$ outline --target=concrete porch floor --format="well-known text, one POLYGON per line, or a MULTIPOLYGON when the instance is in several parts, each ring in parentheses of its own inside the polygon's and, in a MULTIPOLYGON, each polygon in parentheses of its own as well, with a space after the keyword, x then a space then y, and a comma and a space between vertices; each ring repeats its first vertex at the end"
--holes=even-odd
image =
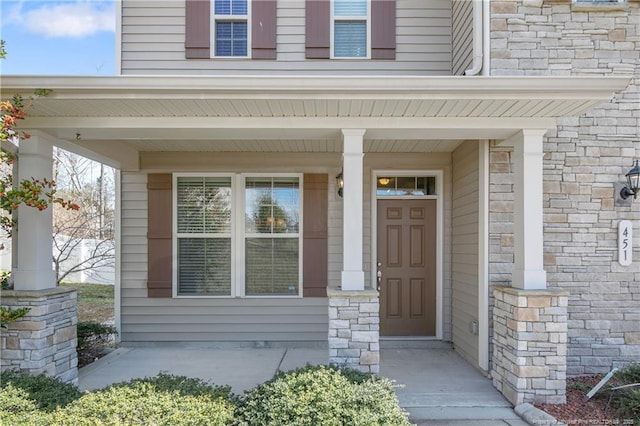
MULTIPOLYGON (((411 421, 420 425, 472 425, 476 426, 505 425, 520 426, 528 424, 514 412, 511 405, 492 385, 490 381, 450 349, 381 349, 381 375, 394 380, 400 387, 397 392, 400 403, 410 414, 411 421)), ((327 349, 292 349, 284 348, 228 349, 158 347, 123 347, 79 370, 79 387, 83 390, 96 390, 115 383, 129 380, 133 378, 152 377, 161 372, 198 378, 217 385, 230 385, 236 394, 240 394, 269 379, 278 371, 286 371, 309 364, 327 363, 327 349)))

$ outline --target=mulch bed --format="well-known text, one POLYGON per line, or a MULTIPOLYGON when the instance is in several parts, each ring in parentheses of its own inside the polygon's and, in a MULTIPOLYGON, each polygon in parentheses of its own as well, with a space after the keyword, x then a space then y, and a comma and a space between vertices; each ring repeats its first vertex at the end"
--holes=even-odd
POLYGON ((585 376, 567 379, 567 404, 533 404, 538 408, 548 413, 553 416, 558 420, 569 425, 575 424, 592 425, 633 425, 633 422, 626 422, 615 417, 615 408, 611 408, 607 409, 608 398, 608 394, 602 389, 590 399, 583 403, 583 399, 588 392, 602 379, 603 375, 597 375, 593 376, 585 376))

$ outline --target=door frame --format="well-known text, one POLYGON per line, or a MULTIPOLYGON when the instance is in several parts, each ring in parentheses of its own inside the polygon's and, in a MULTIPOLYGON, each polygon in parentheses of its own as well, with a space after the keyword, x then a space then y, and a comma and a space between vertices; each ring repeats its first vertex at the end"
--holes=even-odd
POLYGON ((409 170, 373 169, 371 173, 371 249, 371 266, 370 270, 372 287, 376 288, 377 279, 376 275, 377 269, 377 204, 378 198, 402 200, 411 199, 435 199, 437 216, 436 221, 436 333, 435 337, 424 337, 419 339, 432 340, 442 340, 443 336, 443 255, 444 251, 443 242, 443 181, 444 173, 443 169, 409 170), (378 177, 383 175, 402 176, 434 176, 436 179, 436 195, 420 196, 402 196, 378 197, 376 184, 378 177))

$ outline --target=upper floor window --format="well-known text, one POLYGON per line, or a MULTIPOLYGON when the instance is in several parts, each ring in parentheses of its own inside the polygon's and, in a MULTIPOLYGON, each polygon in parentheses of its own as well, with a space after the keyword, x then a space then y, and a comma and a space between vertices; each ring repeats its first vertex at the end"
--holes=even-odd
POLYGON ((213 33, 214 51, 216 57, 248 57, 248 51, 249 42, 248 38, 249 30, 249 0, 213 0, 213 14, 214 18, 213 33))
POLYGON ((367 0, 332 0, 332 27, 333 47, 332 54, 334 58, 365 58, 369 57, 368 49, 370 36, 370 13, 370 9, 367 0))

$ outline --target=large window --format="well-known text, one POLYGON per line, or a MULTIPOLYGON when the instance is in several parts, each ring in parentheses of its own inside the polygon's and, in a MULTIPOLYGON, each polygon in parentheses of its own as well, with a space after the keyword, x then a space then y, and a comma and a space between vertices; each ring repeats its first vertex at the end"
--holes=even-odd
POLYGON ((175 218, 176 272, 175 277, 178 296, 300 296, 301 258, 301 200, 300 175, 254 176, 207 176, 177 175, 175 188, 176 211, 175 218))
POLYGON ((333 50, 332 54, 334 58, 368 58, 369 20, 369 9, 367 0, 332 0, 333 50))
POLYGON ((214 0, 213 5, 214 22, 213 29, 214 49, 216 57, 248 57, 249 12, 249 0, 214 0))

